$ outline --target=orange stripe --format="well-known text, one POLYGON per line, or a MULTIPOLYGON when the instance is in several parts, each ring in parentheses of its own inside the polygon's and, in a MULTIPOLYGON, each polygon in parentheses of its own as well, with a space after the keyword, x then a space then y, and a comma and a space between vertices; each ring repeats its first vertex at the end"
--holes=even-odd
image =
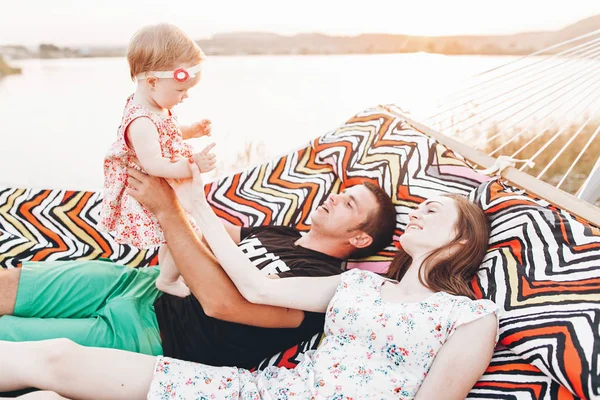
POLYGON ((575 396, 566 388, 564 386, 560 385, 557 394, 557 400, 576 400, 575 396))
POLYGON ((268 176, 268 183, 287 189, 304 189, 308 188, 308 193, 307 197, 303 203, 301 214, 302 217, 295 228, 302 230, 307 230, 310 228, 305 223, 306 218, 307 218, 312 206, 315 201, 316 194, 318 193, 319 185, 308 181, 300 183, 292 182, 281 179, 281 173, 285 172, 285 163, 278 163, 277 168, 268 176))
POLYGON ((281 361, 277 364, 279 367, 284 367, 290 369, 294 368, 297 364, 291 361, 289 361, 299 353, 299 347, 300 346, 296 345, 292 347, 283 352, 282 355, 281 361))
MULTIPOLYGON (((73 223, 79 227, 92 237, 92 239, 102 248, 102 254, 98 257, 108 257, 112 254, 112 250, 109 245, 100 234, 87 223, 80 218, 79 219, 79 215, 86 204, 87 204, 93 193, 91 192, 85 192, 81 200, 78 202, 76 207, 70 210, 66 213, 73 223)), ((65 203, 66 193, 63 199, 63 204, 65 203)))
POLYGON ((56 243, 58 247, 44 249, 38 252, 32 257, 32 261, 37 261, 45 259, 49 255, 53 253, 67 250, 66 244, 62 241, 60 236, 40 223, 36 217, 31 213, 31 209, 39 205, 42 201, 48 197, 51 192, 50 190, 45 190, 38 195, 33 199, 23 204, 21 211, 24 218, 43 234, 56 243))
POLYGON ((543 385, 539 383, 523 383, 509 382, 487 381, 481 381, 476 383, 474 387, 481 388, 490 388, 492 389, 497 388, 510 389, 525 390, 529 389, 535 393, 535 398, 540 398, 543 389, 543 385))
POLYGON ((476 298, 480 299, 483 298, 483 292, 478 280, 477 277, 474 277, 471 281, 471 287, 474 293, 476 298))
POLYGON ((508 247, 510 248, 512 254, 517 257, 519 264, 523 264, 522 254, 523 250, 521 242, 517 239, 511 239, 511 240, 498 243, 494 244, 494 245, 489 247, 490 250, 499 248, 508 247))
POLYGON ((508 372, 513 371, 529 372, 533 372, 540 373, 541 372, 538 368, 531 364, 524 362, 520 363, 515 363, 496 365, 491 365, 486 369, 486 373, 508 372))
POLYGON ((315 150, 317 153, 326 149, 333 148, 341 147, 344 149, 339 151, 339 153, 343 153, 343 158, 341 162, 342 170, 337 172, 338 176, 344 181, 346 180, 346 170, 349 164, 350 158, 353 152, 352 144, 346 141, 342 141, 340 142, 321 144, 315 150))
POLYGON ((596 278, 592 279, 569 282, 539 281, 528 281, 523 275, 521 278, 522 295, 528 296, 558 292, 577 293, 581 292, 583 293, 593 291, 597 292, 600 288, 600 278, 596 278))
MULTIPOLYGON (((302 150, 305 151, 310 151, 310 153, 306 163, 306 168, 314 170, 320 170, 326 168, 330 170, 330 172, 333 172, 333 167, 329 164, 317 164, 316 161, 317 152, 309 148, 302 150)), ((300 152, 299 159, 300 157, 301 159, 302 155, 300 152)))
POLYGON ((398 199, 399 198, 408 201, 412 201, 418 204, 422 203, 424 200, 423 198, 415 196, 412 196, 409 191, 409 187, 405 185, 398 185, 397 192, 398 199))
POLYGON ((583 360, 579 356, 576 347, 573 342, 569 331, 566 326, 554 326, 550 327, 529 328, 504 337, 501 343, 509 347, 514 343, 531 338, 533 339, 547 336, 559 341, 561 336, 563 337, 564 351, 558 357, 562 356, 563 359, 561 364, 565 367, 565 372, 568 380, 578 397, 583 397, 583 383, 581 380, 583 360))
POLYGON ((238 196, 235 192, 239 185, 240 174, 235 174, 232 184, 228 189, 225 195, 227 198, 241 205, 245 205, 249 207, 253 208, 259 211, 265 215, 265 221, 262 223, 266 225, 271 223, 272 219, 272 213, 270 209, 256 202, 250 201, 242 197, 238 196))
POLYGON ((584 245, 576 245, 572 246, 572 249, 576 251, 591 250, 600 249, 600 242, 596 243, 592 243, 584 245))

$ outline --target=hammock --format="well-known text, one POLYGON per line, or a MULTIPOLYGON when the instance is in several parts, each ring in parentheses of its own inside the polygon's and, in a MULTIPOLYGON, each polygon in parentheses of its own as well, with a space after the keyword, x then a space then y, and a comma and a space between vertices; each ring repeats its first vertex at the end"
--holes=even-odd
MULTIPOLYGON (((536 177, 535 181, 509 170, 510 180, 599 225, 597 217, 599 210, 540 184, 540 179, 593 205, 600 197, 600 140, 595 140, 600 130, 600 120, 597 116, 600 109, 600 29, 544 49, 482 73, 470 79, 463 89, 447 97, 434 114, 421 120, 427 127, 454 137, 466 144, 501 160, 524 161, 518 171, 526 170, 536 177)), ((473 164, 486 165, 494 161, 480 156, 481 163, 472 159, 473 164)))
MULTIPOLYGON (((308 215, 331 193, 336 193, 351 185, 367 180, 381 185, 392 197, 398 213, 395 244, 408 223, 408 213, 426 198, 445 193, 459 193, 467 195, 480 204, 490 218, 492 228, 489 251, 472 286, 478 297, 491 299, 505 309, 500 321, 500 341, 490 365, 468 397, 474 399, 585 399, 600 398, 600 339, 598 329, 600 318, 600 236, 596 207, 552 186, 552 196, 543 196, 527 188, 519 179, 538 180, 511 167, 504 169, 498 178, 479 173, 477 168, 488 168, 496 163, 495 159, 408 117, 397 105, 386 105, 362 111, 336 129, 316 139, 304 147, 277 159, 219 179, 206 185, 207 199, 220 217, 239 225, 277 224, 294 226, 301 230, 309 230, 308 215), (585 217, 556 203, 556 193, 587 205, 585 217)), ((119 263, 137 267, 156 264, 157 250, 141 250, 115 243, 112 236, 96 231, 101 195, 97 192, 0 188, 0 266, 11 268, 26 260, 56 260, 110 258, 119 263)), ((319 336, 261 362, 260 368, 270 365, 294 367, 303 352, 318 346, 319 336)), ((351 260, 346 267, 385 271, 394 253, 394 245, 366 260, 351 260)))

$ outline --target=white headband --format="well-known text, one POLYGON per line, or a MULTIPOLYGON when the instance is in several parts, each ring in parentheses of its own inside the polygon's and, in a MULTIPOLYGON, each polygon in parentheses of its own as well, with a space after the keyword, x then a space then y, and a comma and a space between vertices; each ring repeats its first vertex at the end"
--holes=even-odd
POLYGON ((200 63, 188 68, 179 67, 172 71, 151 71, 143 73, 136 75, 136 80, 140 81, 144 79, 148 76, 153 76, 157 78, 170 78, 174 79, 178 82, 184 82, 196 76, 195 75, 203 69, 201 63, 200 63))

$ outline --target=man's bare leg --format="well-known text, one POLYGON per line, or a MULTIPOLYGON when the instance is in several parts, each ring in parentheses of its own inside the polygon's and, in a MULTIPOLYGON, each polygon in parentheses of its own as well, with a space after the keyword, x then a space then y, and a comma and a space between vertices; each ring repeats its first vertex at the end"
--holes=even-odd
POLYGON ((53 391, 67 398, 90 399, 122 399, 126 400, 145 399, 152 380, 156 357, 113 349, 86 347, 78 345, 66 339, 54 339, 36 342, 0 342, 0 391, 9 391, 32 387, 53 391))
POLYGON ((13 315, 16 299, 16 295, 20 277, 21 269, 8 269, 0 268, 0 316, 5 315, 13 315))

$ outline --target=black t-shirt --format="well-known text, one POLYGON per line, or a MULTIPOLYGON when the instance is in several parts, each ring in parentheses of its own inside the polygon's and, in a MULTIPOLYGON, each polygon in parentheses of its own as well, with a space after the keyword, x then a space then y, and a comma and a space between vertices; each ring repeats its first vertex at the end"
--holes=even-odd
MULTIPOLYGON (((182 298, 164 294, 154 303, 165 356, 217 366, 234 366, 246 368, 256 367, 264 358, 271 356, 313 336, 323 330, 324 314, 307 312, 301 325, 297 328, 262 328, 223 321, 207 316, 194 296, 182 298)), ((327 276, 342 273, 342 260, 294 244, 301 236, 297 230, 289 227, 263 226, 251 228, 241 228, 241 241, 238 246, 256 267, 268 274, 276 274, 283 278, 294 276, 327 276)))

